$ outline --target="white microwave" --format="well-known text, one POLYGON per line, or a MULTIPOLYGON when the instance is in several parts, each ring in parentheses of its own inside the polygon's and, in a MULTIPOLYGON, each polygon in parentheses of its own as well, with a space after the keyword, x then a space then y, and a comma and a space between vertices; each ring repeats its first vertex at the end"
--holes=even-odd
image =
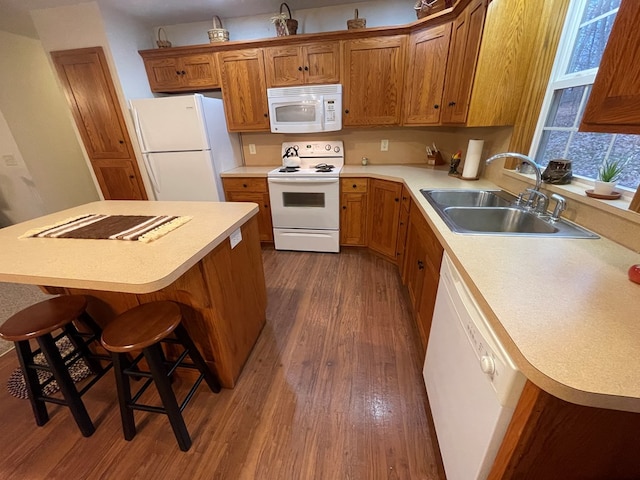
POLYGON ((333 131, 338 131, 342 129, 342 85, 338 84, 316 85, 294 87, 268 88, 267 92, 271 132, 278 133, 303 133, 333 131))

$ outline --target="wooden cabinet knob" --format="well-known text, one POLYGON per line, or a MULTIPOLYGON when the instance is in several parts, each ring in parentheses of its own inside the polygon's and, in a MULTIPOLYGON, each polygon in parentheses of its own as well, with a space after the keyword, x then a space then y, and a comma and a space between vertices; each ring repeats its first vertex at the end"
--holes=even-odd
POLYGON ((264 113, 264 117, 267 118, 268 118, 268 114, 266 113, 264 113))
POLYGON ((399 198, 395 198, 395 200, 394 198, 395 202, 399 202, 399 198))
POLYGON ((353 183, 352 188, 356 189, 358 187, 356 186, 358 185, 354 184, 353 183))
POLYGON ((439 107, 438 103, 437 105, 436 103, 433 108, 436 109, 440 108, 439 107))
POLYGON ((418 260, 417 262, 418 268, 419 270, 423 270, 424 268, 424 263, 422 261, 418 260))
POLYGON ((308 71, 309 69, 308 65, 307 67, 306 65, 304 68, 305 71, 308 71))
POLYGON ((181 75, 185 75, 186 73, 183 69, 181 72, 181 75))
POLYGON ((345 210, 348 208, 346 206, 342 206, 342 209, 345 210))
POLYGON ((451 101, 453 102, 449 102, 448 106, 455 106, 456 104, 456 102, 451 101))
POLYGON ((345 111, 345 114, 349 114, 349 110, 347 108, 345 111))
POLYGON ((247 188, 248 185, 247 184, 243 184, 243 188, 247 188))
POLYGON ((176 75, 180 75, 180 71, 176 71, 176 75))
POLYGON ((301 67, 302 66, 298 67, 298 71, 302 71, 304 69, 301 67))
POLYGON ((125 143, 124 140, 119 140, 119 144, 124 144, 125 143))

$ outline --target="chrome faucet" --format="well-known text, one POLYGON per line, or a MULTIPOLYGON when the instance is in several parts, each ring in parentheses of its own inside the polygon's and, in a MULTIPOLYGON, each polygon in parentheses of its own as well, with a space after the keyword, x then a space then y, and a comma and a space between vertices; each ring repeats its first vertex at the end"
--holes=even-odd
POLYGON ((533 160, 529 157, 519 153, 508 152, 504 153, 501 153, 494 155, 486 160, 486 164, 488 164, 499 158, 509 158, 511 157, 519 159, 523 163, 527 163, 533 167, 536 175, 536 183, 534 189, 535 191, 539 191, 542 181, 541 171, 541 167, 533 160))

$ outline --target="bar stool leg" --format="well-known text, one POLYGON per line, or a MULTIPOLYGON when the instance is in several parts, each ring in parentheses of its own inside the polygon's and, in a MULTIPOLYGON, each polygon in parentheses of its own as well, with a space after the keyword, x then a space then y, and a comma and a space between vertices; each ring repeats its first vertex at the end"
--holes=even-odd
POLYGON ((221 392, 221 386, 216 376, 212 373, 183 325, 179 324, 174 331, 175 334, 179 341, 188 349, 190 357, 194 363, 194 364, 203 375, 206 382, 212 392, 217 393, 221 392))
POLYGON ((26 366, 33 363, 33 354, 28 340, 22 341, 14 342, 21 369, 24 377, 29 399, 37 425, 42 426, 48 422, 49 418, 45 402, 40 399, 41 393, 41 389, 37 371, 26 366))
POLYGON ((164 356, 160 344, 156 343, 142 350, 149 366, 157 389, 178 443, 179 447, 182 451, 188 451, 191 445, 191 440, 174 393, 171 387, 170 380, 167 376, 167 371, 164 364, 164 356))
POLYGON ((121 417, 122 426, 125 439, 129 441, 133 439, 136 433, 133 409, 129 406, 132 399, 130 381, 124 370, 130 366, 126 354, 112 352, 112 358, 115 374, 118 398, 121 417))
POLYGON ((88 437, 95 433, 95 428, 82 401, 80 396, 68 371, 64 364, 59 351, 50 333, 36 338, 60 389, 83 436, 88 437))
POLYGON ((63 327, 63 329, 67 337, 74 347, 81 352, 83 358, 92 373, 98 374, 104 369, 97 360, 91 357, 92 353, 91 352, 76 328, 71 322, 63 327))

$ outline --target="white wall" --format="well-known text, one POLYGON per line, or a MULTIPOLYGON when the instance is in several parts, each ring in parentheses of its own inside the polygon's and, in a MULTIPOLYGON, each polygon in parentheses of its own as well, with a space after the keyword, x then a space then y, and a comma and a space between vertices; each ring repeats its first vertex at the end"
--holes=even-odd
POLYGON ((11 183, 15 188, 11 194, 3 188, 4 199, 16 215, 12 221, 22 221, 24 217, 57 211, 99 199, 73 130, 72 121, 66 102, 55 81, 54 75, 40 42, 35 39, 0 31, 0 111, 3 116, 0 141, 0 155, 13 155, 23 170, 19 173, 13 166, 9 170, 14 178, 11 183), (26 186, 36 189, 41 199, 34 193, 16 185, 16 178, 26 186), (17 215, 16 205, 21 202, 25 202, 17 215))
MULTIPOLYGON (((368 2, 352 3, 338 6, 296 10, 292 10, 292 17, 299 22, 297 33, 314 33, 343 30, 347 29, 347 20, 354 18, 354 11, 357 7, 359 11, 359 18, 365 18, 367 27, 376 27, 408 24, 416 20, 414 7, 415 0, 398 0, 388 1, 377 0, 368 2)), ((248 16, 235 18, 221 19, 224 27, 229 31, 230 40, 245 40, 276 37, 276 30, 270 19, 273 15, 248 16)), ((209 43, 207 31, 212 28, 212 18, 201 22, 163 26, 173 46, 204 44, 209 43)), ((157 37, 157 27, 151 34, 154 43, 157 37)))

